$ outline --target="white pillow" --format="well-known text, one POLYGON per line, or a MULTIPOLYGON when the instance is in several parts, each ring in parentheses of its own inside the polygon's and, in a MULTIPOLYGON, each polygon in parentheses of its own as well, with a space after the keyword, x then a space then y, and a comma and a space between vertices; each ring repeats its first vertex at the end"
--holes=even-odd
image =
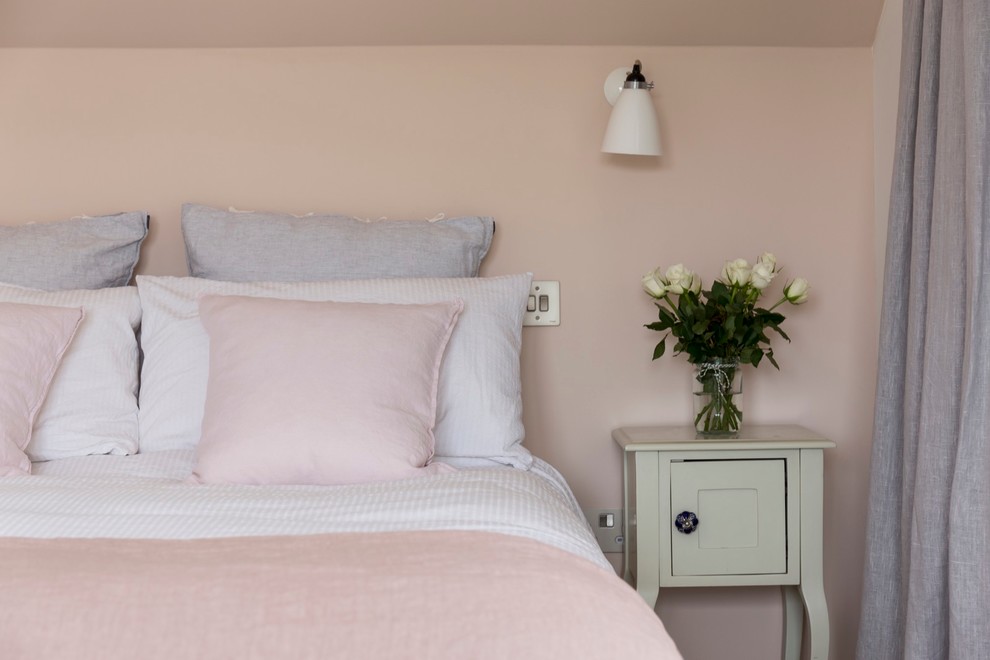
POLYGON ((33 462, 93 454, 133 454, 138 450, 138 422, 137 399, 138 375, 138 346, 135 332, 141 320, 141 309, 136 287, 124 287, 90 290, 43 291, 0 283, 0 301, 60 307, 83 307, 84 318, 73 341, 67 350, 38 417, 26 452, 33 462))
POLYGON ((521 327, 532 276, 525 274, 490 278, 348 280, 286 283, 236 283, 187 278, 138 276, 137 283, 143 309, 142 344, 144 352, 140 412, 141 452, 195 447, 200 438, 209 369, 209 338, 198 317, 198 296, 210 294, 318 301, 394 303, 435 303, 461 298, 465 306, 452 336, 441 367, 436 427, 436 457, 488 458, 507 464, 528 468, 533 458, 522 445, 523 436, 520 370, 521 327))

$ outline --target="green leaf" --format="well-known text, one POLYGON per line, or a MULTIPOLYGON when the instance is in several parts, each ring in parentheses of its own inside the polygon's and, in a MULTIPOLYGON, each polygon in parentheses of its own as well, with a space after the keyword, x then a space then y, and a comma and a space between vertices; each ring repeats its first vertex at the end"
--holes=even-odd
POLYGON ((677 322, 676 317, 669 311, 664 307, 658 305, 658 311, 660 320, 664 322, 668 327, 674 326, 677 322))
POLYGON ((664 355, 666 347, 665 342, 666 336, 656 346, 653 355, 653 360, 657 359, 664 355))
POLYGON ((778 333, 782 338, 789 342, 791 341, 785 332, 775 324, 770 325, 771 329, 778 333))
POLYGON ((731 295, 731 290, 723 283, 717 280, 714 280, 710 293, 709 299, 716 298, 723 298, 728 299, 731 295))
POLYGON ((723 327, 727 336, 731 336, 735 333, 736 323, 736 316, 730 316, 726 318, 723 327))

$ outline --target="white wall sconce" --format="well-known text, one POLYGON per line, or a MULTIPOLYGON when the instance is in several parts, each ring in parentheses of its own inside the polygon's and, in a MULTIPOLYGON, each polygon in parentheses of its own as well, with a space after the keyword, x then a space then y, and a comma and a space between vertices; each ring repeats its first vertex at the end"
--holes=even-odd
POLYGON ((654 156, 660 156, 662 153, 657 116, 651 98, 650 91, 654 86, 654 82, 647 82, 641 71, 641 63, 637 59, 631 71, 627 68, 617 68, 607 77, 604 88, 606 98, 613 107, 600 151, 607 153, 654 156))

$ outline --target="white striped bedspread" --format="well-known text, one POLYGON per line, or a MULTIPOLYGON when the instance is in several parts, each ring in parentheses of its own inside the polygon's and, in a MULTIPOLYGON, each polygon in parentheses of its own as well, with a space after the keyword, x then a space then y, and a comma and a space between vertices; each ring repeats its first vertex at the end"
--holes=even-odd
POLYGON ((35 465, 35 475, 0 479, 0 536, 43 538, 139 538, 176 539, 319 534, 337 532, 423 531, 434 530, 490 531, 535 539, 585 558, 611 571, 566 483, 552 467, 538 459, 530 470, 505 467, 464 468, 454 473, 393 482, 327 487, 309 486, 191 485, 183 482, 190 472, 192 452, 160 452, 130 457, 103 456, 68 459, 35 465))

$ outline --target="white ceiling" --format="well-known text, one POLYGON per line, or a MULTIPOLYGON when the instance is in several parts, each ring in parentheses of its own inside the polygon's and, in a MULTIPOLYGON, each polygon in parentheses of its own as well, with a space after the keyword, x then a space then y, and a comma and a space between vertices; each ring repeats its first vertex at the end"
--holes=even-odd
POLYGON ((871 46, 884 0, 498 0, 481 2, 473 0, 0 0, 0 47, 242 47, 392 45, 610 45, 871 46))

